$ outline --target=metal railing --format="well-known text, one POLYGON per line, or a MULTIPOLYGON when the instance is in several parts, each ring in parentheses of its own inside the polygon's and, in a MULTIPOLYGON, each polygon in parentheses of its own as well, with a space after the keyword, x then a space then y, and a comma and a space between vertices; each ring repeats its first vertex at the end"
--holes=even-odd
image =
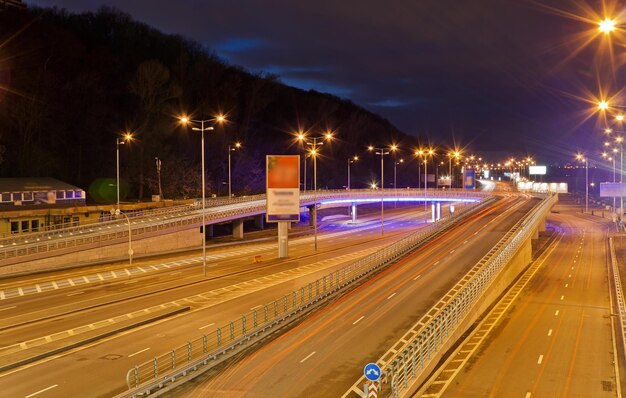
MULTIPOLYGON (((104 246, 129 237, 127 222, 118 220, 87 227, 77 227, 38 236, 33 236, 32 239, 19 244, 11 244, 5 247, 0 246, 0 260, 15 260, 15 258, 61 250, 77 250, 81 247, 104 246)), ((398 190, 381 191, 365 190, 356 190, 318 191, 315 200, 369 198, 374 199, 384 197, 399 198, 416 196, 431 199, 447 198, 452 199, 481 200, 490 195, 482 192, 458 191, 443 191, 429 190, 425 196, 423 190, 398 190)), ((213 202, 211 207, 206 210, 205 221, 209 224, 224 222, 235 218, 261 214, 265 212, 265 195, 257 195, 244 198, 223 199, 213 202)), ((159 231, 163 232, 171 228, 178 228, 186 226, 201 225, 202 215, 199 204, 178 215, 167 217, 160 217, 156 220, 135 220, 131 221, 131 229, 133 237, 141 238, 142 235, 159 231)), ((315 194, 301 194, 301 205, 306 206, 314 203, 315 194)))
POLYGON ((609 246, 611 258, 611 265, 617 303, 616 304, 618 308, 618 317, 620 325, 621 335, 621 339, 624 350, 626 353, 626 307, 619 269, 619 265, 617 259, 613 237, 609 237, 609 246))
MULTIPOLYGON (((381 357, 377 362, 381 368, 381 396, 390 396, 396 398, 406 391, 412 383, 428 365, 431 360, 440 360, 434 354, 447 343, 452 334, 470 312, 502 269, 508 263, 556 201, 556 194, 547 197, 512 228, 444 297, 419 320, 410 333, 412 337, 406 339, 406 343, 400 348, 395 347, 394 354, 384 361, 381 357)), ((360 390, 366 381, 363 375, 343 397, 360 390)))
POLYGON ((268 332, 308 312, 326 299, 354 286, 358 282, 373 273, 378 272, 459 221, 465 216, 475 212, 491 203, 495 198, 491 197, 482 202, 470 205, 447 217, 380 250, 333 271, 301 288, 249 312, 215 329, 213 333, 203 335, 135 367, 127 372, 127 384, 130 390, 118 397, 128 397, 140 395, 151 391, 205 365, 214 365, 223 360, 226 353, 237 348, 254 339, 261 338, 268 332))

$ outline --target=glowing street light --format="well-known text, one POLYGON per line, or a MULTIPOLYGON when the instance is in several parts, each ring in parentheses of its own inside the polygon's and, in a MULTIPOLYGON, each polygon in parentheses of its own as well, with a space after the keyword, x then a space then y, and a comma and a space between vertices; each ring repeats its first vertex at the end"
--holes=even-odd
POLYGON ((232 145, 230 143, 228 146, 228 193, 229 199, 232 198, 231 185, 231 152, 235 151, 241 148, 242 145, 241 142, 237 142, 232 145))
POLYGON ((317 158, 319 154, 318 146, 323 145, 324 141, 330 141, 333 139, 333 135, 332 131, 328 131, 323 135, 318 137, 318 136, 313 137, 312 140, 307 140, 305 135, 302 133, 298 134, 298 138, 302 143, 311 147, 309 154, 313 158, 314 168, 314 210, 313 214, 314 218, 314 248, 317 252, 318 245, 317 232, 317 174, 316 170, 317 158))
POLYGON ((608 34, 612 32, 616 29, 616 26, 617 22, 613 19, 607 17, 603 20, 599 22, 598 23, 598 30, 603 33, 608 34))
POLYGON ((355 156, 352 157, 347 159, 347 190, 349 190, 351 189, 351 185, 350 181, 351 177, 350 165, 353 163, 354 163, 359 160, 359 157, 355 155, 355 156))
POLYGON ((122 139, 116 137, 116 188, 117 206, 117 210, 121 209, 120 208, 120 171, 119 150, 119 146, 131 142, 133 138, 132 134, 128 132, 123 135, 122 139))
POLYGON ((609 108, 609 104, 608 101, 604 100, 602 100, 597 103, 597 107, 600 111, 604 111, 608 109, 609 108))
POLYGON ((205 181, 205 155, 204 132, 214 130, 213 126, 204 126, 210 122, 224 123, 226 120, 223 115, 219 115, 213 119, 192 120, 186 116, 179 117, 179 121, 184 125, 192 124, 192 131, 201 131, 201 167, 202 199, 202 225, 203 261, 203 271, 205 278, 207 274, 206 263, 206 235, 205 230, 206 226, 205 213, 206 208, 205 181), (199 123, 201 127, 193 127, 193 124, 197 124, 199 123))
POLYGON ((376 154, 381 156, 381 235, 384 235, 384 156, 396 151, 398 149, 397 145, 393 144, 389 148, 369 146, 368 150, 376 154))
POLYGON ((588 211, 588 189, 589 185, 588 178, 588 159, 581 154, 576 154, 576 159, 581 162, 584 162, 585 166, 585 182, 586 180, 585 187, 585 213, 589 212, 588 211))

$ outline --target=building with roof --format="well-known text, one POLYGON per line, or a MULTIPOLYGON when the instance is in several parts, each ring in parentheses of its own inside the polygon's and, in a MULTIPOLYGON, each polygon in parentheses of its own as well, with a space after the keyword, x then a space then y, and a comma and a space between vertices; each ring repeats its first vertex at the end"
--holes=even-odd
POLYGON ((85 205, 86 195, 84 190, 64 182, 47 177, 41 178, 0 178, 0 210, 11 208, 18 206, 43 205, 85 205))

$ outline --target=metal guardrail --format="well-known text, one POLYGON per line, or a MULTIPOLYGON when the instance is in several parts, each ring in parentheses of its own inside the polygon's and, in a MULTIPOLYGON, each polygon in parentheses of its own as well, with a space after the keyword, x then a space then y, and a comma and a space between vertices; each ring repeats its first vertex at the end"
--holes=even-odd
MULTIPOLYGON (((53 234, 34 238, 34 241, 20 244, 12 244, 7 247, 0 246, 0 260, 8 260, 20 257, 62 250, 72 250, 81 246, 94 245, 105 245, 112 241, 128 238, 128 225, 124 220, 107 223, 102 223, 81 232, 71 230, 57 231, 53 234)), ((429 190, 424 196, 424 190, 403 190, 399 189, 382 191, 364 190, 354 190, 318 191, 317 195, 311 193, 301 194, 301 205, 304 206, 328 199, 347 199, 393 197, 401 198, 406 197, 425 197, 430 199, 445 198, 470 199, 481 200, 490 195, 482 192, 460 191, 445 191, 429 190)), ((265 194, 242 198, 234 198, 230 201, 226 198, 206 209, 205 221, 209 224, 229 220, 239 216, 262 214, 265 210, 265 194)), ((199 208, 191 208, 182 215, 143 223, 136 220, 131 221, 131 229, 133 237, 140 237, 145 234, 191 225, 200 225, 202 221, 202 212, 199 208)))
POLYGON ((476 212, 496 199, 491 197, 482 202, 470 205, 447 217, 376 252, 362 258, 326 275, 291 293, 247 313, 223 326, 216 328, 214 333, 203 335, 135 367, 128 371, 126 380, 129 390, 117 397, 133 397, 147 393, 205 365, 214 364, 230 351, 254 339, 262 337, 288 321, 306 313, 329 297, 355 285, 359 281, 393 263, 422 244, 461 220, 464 216, 476 212))
POLYGON ((626 306, 622 287, 621 283, 621 279, 619 271, 619 265, 617 262, 613 237, 609 237, 609 243, 611 259, 611 267, 612 269, 616 295, 617 299, 618 313, 618 317, 620 322, 621 338, 625 351, 626 349, 626 306))
MULTIPOLYGON (((547 197, 509 231, 505 235, 444 297, 419 320, 414 328, 413 336, 386 361, 380 359, 376 362, 381 366, 381 379, 379 395, 397 398, 409 387, 411 383, 429 363, 434 353, 446 343, 457 327, 469 313, 499 272, 511 259, 534 229, 540 220, 556 201, 556 194, 547 197)), ((366 381, 363 375, 343 397, 360 390, 366 381)))

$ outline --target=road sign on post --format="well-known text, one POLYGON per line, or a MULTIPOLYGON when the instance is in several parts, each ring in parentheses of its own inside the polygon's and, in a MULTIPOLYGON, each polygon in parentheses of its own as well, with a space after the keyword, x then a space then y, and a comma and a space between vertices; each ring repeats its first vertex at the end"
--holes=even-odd
POLYGON ((364 368, 364 376, 370 381, 377 381, 380 379, 381 371, 380 367, 375 363, 368 363, 364 368))

